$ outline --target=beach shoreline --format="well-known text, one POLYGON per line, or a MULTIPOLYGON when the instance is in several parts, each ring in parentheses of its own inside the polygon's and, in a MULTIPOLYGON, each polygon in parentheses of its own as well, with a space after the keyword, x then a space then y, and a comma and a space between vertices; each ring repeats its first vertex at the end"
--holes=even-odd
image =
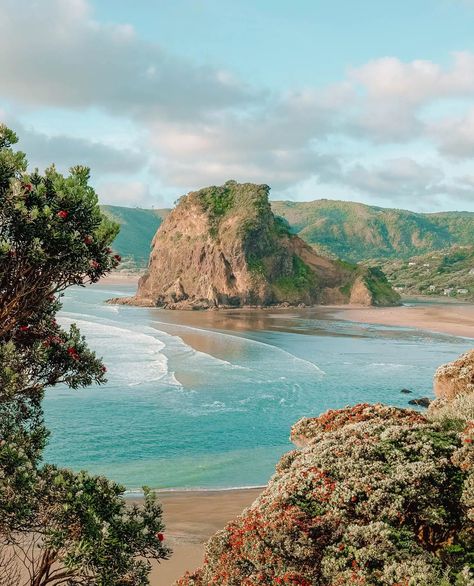
MULTIPOLYGON (((260 487, 216 490, 184 490, 162 491, 157 494, 163 508, 163 519, 166 527, 164 532, 166 544, 174 551, 170 559, 153 564, 150 580, 151 586, 170 586, 187 571, 193 571, 203 563, 205 544, 210 537, 218 531, 224 528, 227 523, 237 516, 255 500, 264 488, 260 487)), ((144 499, 138 498, 127 498, 127 503, 141 503, 144 499)))
POLYGON ((332 318, 351 322, 417 329, 434 333, 451 335, 461 337, 474 339, 474 304, 464 303, 438 303, 434 302, 425 305, 421 303, 404 305, 395 307, 335 307, 330 309, 329 313, 332 318))

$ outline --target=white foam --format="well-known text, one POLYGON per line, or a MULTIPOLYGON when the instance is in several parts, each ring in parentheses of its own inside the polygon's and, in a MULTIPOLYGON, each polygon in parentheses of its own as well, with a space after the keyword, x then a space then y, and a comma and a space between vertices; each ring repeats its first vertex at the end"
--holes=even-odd
MULTIPOLYGON (((224 337, 240 341, 241 343, 250 344, 266 347, 267 348, 274 352, 280 353, 297 363, 303 364, 308 367, 315 370, 320 375, 325 375, 324 371, 314 363, 308 360, 298 357, 287 351, 266 342, 259 341, 246 337, 223 332, 199 328, 187 325, 173 323, 171 324, 162 321, 154 320, 153 323, 167 326, 171 325, 175 327, 195 331, 207 335, 211 336, 211 335, 224 337)), ((234 364, 231 366, 243 368, 244 367, 234 364)), ((221 359, 214 357, 217 361, 221 359)), ((227 361, 220 361, 229 364, 227 361)))
POLYGON ((87 339, 90 346, 98 355, 102 355, 108 370, 107 377, 110 383, 118 383, 129 386, 137 386, 143 382, 161 382, 169 384, 177 384, 176 378, 168 373, 168 359, 163 353, 164 343, 157 338, 143 332, 116 326, 109 323, 102 323, 102 320, 92 321, 84 319, 71 319, 71 317, 60 316, 57 322, 66 327, 75 322, 87 339))

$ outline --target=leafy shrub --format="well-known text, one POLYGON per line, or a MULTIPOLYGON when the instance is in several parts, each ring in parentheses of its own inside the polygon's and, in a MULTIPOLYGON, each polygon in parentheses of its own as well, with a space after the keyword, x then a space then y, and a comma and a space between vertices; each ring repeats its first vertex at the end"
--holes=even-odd
POLYGON ((471 515, 474 487, 472 479, 473 449, 465 434, 428 420, 414 411, 380 406, 362 405, 326 413, 318 418, 303 420, 294 427, 293 434, 303 447, 284 456, 267 488, 249 509, 219 532, 208 543, 203 567, 179 580, 179 586, 218 584, 222 586, 291 584, 303 586, 344 586, 348 585, 399 586, 436 586, 472 583, 474 534, 471 515))

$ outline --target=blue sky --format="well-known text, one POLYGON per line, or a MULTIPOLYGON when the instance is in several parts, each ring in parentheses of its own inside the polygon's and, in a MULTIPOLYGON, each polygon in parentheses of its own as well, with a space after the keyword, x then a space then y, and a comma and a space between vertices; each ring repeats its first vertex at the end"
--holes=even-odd
POLYGON ((32 164, 42 167, 54 161, 61 170, 79 161, 91 165, 93 180, 103 202, 151 207, 170 205, 182 192, 231 179, 271 184, 273 199, 307 200, 325 197, 425 211, 474 208, 474 0, 329 1, 235 0, 157 0, 2 0, 0 7, 0 116, 17 131, 32 164))

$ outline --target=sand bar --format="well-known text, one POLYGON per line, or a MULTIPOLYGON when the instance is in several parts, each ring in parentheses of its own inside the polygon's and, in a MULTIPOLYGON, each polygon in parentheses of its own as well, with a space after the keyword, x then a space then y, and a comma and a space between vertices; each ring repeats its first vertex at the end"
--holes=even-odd
POLYGON ((399 307, 381 308, 367 307, 359 308, 340 308, 336 311, 331 311, 333 318, 363 323, 415 328, 433 332, 463 337, 474 338, 474 304, 452 303, 435 303, 431 304, 424 304, 404 305, 399 307))

